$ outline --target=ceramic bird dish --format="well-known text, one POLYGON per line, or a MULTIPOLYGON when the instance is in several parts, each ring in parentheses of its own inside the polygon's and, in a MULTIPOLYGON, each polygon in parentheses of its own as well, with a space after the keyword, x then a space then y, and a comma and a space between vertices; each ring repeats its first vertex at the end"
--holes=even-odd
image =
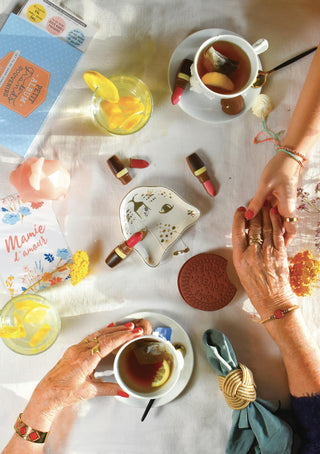
POLYGON ((143 240, 138 243, 135 248, 147 265, 154 267, 159 265, 163 255, 166 251, 182 234, 185 230, 197 221, 200 216, 200 210, 184 201, 179 195, 169 188, 156 186, 150 186, 148 187, 138 187, 129 192, 122 201, 120 207, 120 221, 123 234, 126 240, 136 232, 145 229, 147 233, 143 240))

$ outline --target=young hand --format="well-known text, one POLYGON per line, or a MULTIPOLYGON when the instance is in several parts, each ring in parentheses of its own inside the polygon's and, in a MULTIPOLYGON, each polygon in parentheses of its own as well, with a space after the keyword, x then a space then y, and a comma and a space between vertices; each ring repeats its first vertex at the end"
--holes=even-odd
POLYGON ((297 188, 298 184, 300 167, 296 161, 282 152, 278 152, 267 164, 262 173, 259 185, 256 193, 251 201, 245 214, 246 218, 250 219, 254 218, 261 209, 265 201, 269 201, 270 205, 277 208, 279 213, 284 219, 284 227, 285 231, 284 240, 287 246, 296 234, 296 222, 285 221, 286 218, 295 218, 296 208, 297 188))

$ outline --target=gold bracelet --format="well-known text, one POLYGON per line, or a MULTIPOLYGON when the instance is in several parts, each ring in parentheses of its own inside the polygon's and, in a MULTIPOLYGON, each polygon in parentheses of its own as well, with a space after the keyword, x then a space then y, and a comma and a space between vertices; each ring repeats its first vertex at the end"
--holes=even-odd
POLYGON ((258 322, 261 324, 263 324, 269 321, 270 321, 283 318, 286 314, 299 308, 299 305, 294 305, 296 306, 292 306, 287 309, 282 310, 280 309, 275 310, 274 314, 267 318, 258 322))
POLYGON ((20 413, 18 417, 14 426, 14 429, 17 434, 18 435, 25 440, 35 443, 44 443, 49 433, 50 432, 42 432, 31 427, 25 424, 21 419, 22 413, 20 413))

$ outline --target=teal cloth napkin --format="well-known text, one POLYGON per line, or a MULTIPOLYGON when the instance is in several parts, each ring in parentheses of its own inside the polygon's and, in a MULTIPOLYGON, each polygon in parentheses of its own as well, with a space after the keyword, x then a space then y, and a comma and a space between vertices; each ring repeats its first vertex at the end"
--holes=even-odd
MULTIPOLYGON (((258 398, 252 402, 245 408, 241 410, 234 410, 232 417, 232 426, 226 449, 226 454, 277 454, 290 454, 292 446, 292 431, 289 425, 273 414, 277 410, 277 406, 270 402, 258 398)), ((227 337, 222 332, 212 329, 208 329, 203 336, 203 342, 205 346, 207 358, 210 364, 219 375, 225 376, 233 370, 239 368, 237 360, 233 349, 227 337)))

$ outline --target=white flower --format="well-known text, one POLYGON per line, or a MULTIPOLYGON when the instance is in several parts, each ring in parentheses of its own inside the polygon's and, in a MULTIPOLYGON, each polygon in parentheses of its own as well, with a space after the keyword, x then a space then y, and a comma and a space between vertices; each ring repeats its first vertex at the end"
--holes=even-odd
POLYGON ((273 109, 273 105, 271 99, 268 95, 264 94, 259 94, 256 98, 252 106, 252 110, 253 114, 257 116, 259 118, 263 119, 267 118, 269 114, 273 109))

